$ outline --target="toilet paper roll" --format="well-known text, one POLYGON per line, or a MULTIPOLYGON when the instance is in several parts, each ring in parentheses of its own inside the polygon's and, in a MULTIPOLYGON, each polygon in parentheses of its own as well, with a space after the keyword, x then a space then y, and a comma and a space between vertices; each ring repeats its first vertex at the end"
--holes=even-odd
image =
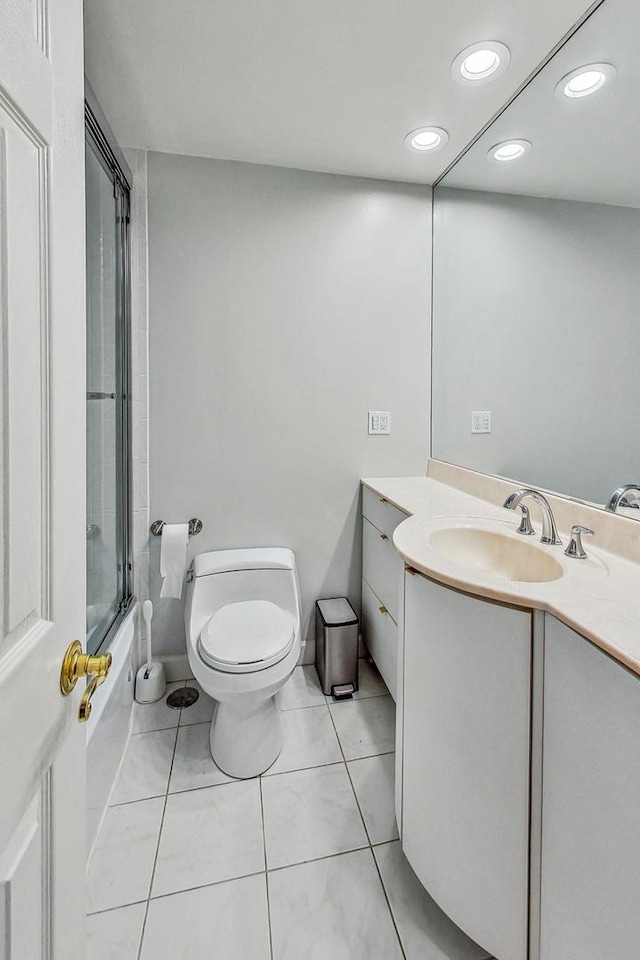
POLYGON ((172 524, 164 523, 161 536, 160 574, 163 579, 160 594, 160 598, 181 598, 186 565, 186 557, 189 528, 188 523, 178 524, 172 524))

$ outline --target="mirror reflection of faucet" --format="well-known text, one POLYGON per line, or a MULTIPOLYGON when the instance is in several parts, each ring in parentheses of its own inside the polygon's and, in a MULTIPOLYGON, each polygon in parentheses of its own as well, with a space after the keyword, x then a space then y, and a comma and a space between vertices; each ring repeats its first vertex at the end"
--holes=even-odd
POLYGON ((608 503, 605 508, 609 512, 616 513, 620 507, 627 509, 633 509, 640 510, 640 484, 629 483, 622 485, 614 490, 608 503), (633 491, 634 495, 630 496, 633 491))

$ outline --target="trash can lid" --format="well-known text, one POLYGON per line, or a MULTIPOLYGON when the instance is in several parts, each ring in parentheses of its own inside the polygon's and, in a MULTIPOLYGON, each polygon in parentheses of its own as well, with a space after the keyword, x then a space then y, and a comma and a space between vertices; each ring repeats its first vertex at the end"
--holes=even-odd
POLYGON ((329 626, 342 626, 358 623, 358 618, 350 603, 346 597, 337 598, 323 599, 317 601, 317 606, 324 623, 329 626))

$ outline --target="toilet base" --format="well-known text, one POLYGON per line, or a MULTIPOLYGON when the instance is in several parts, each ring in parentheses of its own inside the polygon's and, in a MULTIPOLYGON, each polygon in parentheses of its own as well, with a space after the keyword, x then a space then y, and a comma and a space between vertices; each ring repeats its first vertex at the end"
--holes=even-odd
POLYGON ((264 699, 243 702, 240 707, 232 701, 222 702, 216 700, 210 731, 210 747, 213 760, 222 772, 235 778, 246 779, 258 776, 269 768, 280 754, 283 744, 283 733, 280 713, 274 695, 264 699))

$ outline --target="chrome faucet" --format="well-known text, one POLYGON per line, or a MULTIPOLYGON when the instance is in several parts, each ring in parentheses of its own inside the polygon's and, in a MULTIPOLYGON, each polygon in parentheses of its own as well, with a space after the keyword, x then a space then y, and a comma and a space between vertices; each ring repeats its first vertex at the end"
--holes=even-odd
POLYGON ((631 483, 620 486, 612 494, 609 502, 605 508, 607 511, 615 513, 619 507, 639 509, 640 505, 638 501, 640 498, 640 485, 631 483), (628 497, 627 494, 631 491, 635 491, 638 496, 628 497))
MULTIPOLYGON (((515 510, 525 498, 530 498, 536 502, 540 508, 542 515, 542 529, 541 542, 548 544, 561 544, 562 542, 559 537, 552 511, 548 502, 544 496, 536 490, 529 488, 523 488, 512 493, 504 502, 503 506, 508 509, 515 510)), ((529 532, 522 529, 522 523, 517 532, 522 533, 529 532)))

